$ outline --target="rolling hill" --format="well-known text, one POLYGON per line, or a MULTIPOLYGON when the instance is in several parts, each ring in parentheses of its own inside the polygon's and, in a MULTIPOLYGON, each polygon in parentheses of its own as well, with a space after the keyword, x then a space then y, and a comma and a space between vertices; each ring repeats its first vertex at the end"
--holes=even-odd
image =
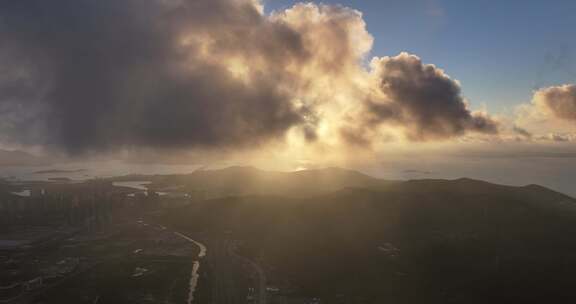
POLYGON ((535 303, 572 299, 572 273, 576 273, 576 243, 572 240, 576 229, 576 202, 573 198, 536 185, 520 187, 505 186, 469 179, 445 180, 418 180, 402 182, 387 182, 351 171, 336 169, 290 173, 265 172, 246 168, 233 168, 220 171, 200 172, 181 178, 187 188, 202 185, 217 187, 225 185, 231 189, 245 189, 239 195, 193 203, 188 207, 167 212, 160 219, 167 224, 183 229, 243 241, 242 252, 268 265, 273 277, 294 282, 308 294, 320 296, 330 303, 508 303, 512 302, 535 303), (300 191, 295 195, 281 195, 292 191, 300 191), (257 186, 270 188, 257 190, 257 186))

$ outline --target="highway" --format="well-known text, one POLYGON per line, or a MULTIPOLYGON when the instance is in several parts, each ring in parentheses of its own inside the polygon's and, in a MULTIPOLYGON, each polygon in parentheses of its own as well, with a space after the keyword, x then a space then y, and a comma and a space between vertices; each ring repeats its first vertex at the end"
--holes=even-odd
POLYGON ((264 304, 267 302, 266 295, 266 281, 265 272, 257 264, 242 256, 235 253, 235 241, 226 238, 222 239, 214 239, 210 240, 210 245, 211 253, 209 256, 209 262, 211 273, 212 295, 212 303, 223 304, 238 304, 243 303, 264 304), (256 290, 251 294, 250 289, 256 290))
POLYGON ((207 249, 205 245, 197 241, 192 239, 185 235, 179 232, 174 232, 174 234, 196 245, 201 249, 197 257, 193 263, 193 266, 191 272, 189 287, 189 292, 187 300, 187 304, 192 304, 194 299, 194 293, 196 289, 199 277, 198 272, 200 267, 200 263, 199 259, 201 259, 207 255, 207 249))
MULTIPOLYGON (((255 304, 267 304, 266 291, 266 280, 265 271, 256 263, 247 258, 237 254, 234 250, 235 248, 233 241, 225 239, 218 240, 214 239, 209 241, 211 254, 207 257, 207 246, 195 240, 180 232, 174 232, 174 234, 185 240, 194 244, 201 249, 193 265, 190 280, 190 286, 187 304, 192 304, 194 300, 194 293, 196 289, 199 277, 199 271, 202 258, 208 257, 209 266, 211 274, 210 278, 212 289, 212 303, 221 304, 246 303, 246 299, 248 286, 254 286, 256 293, 254 299, 255 304), (255 277, 255 286, 249 283, 248 277, 255 277), (244 270, 243 265, 248 266, 251 270, 249 275, 244 270)), ((167 228, 159 226, 163 229, 167 228)))
POLYGON ((233 244, 229 244, 228 248, 229 254, 241 260, 254 269, 257 276, 257 281, 258 285, 256 288, 257 291, 256 304, 266 304, 267 301, 266 296, 266 278, 264 270, 256 263, 247 258, 242 256, 235 253, 233 244))
MULTIPOLYGON (((198 255, 198 258, 202 258, 206 256, 207 252, 207 247, 203 244, 190 238, 187 236, 179 232, 174 232, 175 234, 188 241, 193 243, 199 247, 200 249, 200 251, 198 255)), ((162 225, 161 227, 163 227, 162 225)))

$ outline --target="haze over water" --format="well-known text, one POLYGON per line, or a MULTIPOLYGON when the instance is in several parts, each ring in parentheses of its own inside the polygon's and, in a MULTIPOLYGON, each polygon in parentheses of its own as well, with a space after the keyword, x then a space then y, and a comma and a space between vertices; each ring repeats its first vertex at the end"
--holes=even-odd
MULTIPOLYGON (((465 177, 509 185, 520 186, 531 184, 539 184, 576 197, 576 191, 573 186, 576 179, 576 164, 572 157, 491 157, 488 162, 486 157, 441 157, 431 158, 421 157, 416 160, 412 157, 406 156, 382 161, 379 165, 358 165, 349 169, 355 169, 375 177, 392 180, 429 179, 455 179, 465 177)), ((68 178, 75 181, 112 177, 134 174, 151 175, 188 174, 200 169, 218 169, 241 164, 226 162, 221 164, 215 163, 210 166, 201 165, 133 164, 120 161, 109 161, 107 162, 87 162, 45 166, 24 166, 4 167, 0 173, 0 177, 13 182, 20 181, 46 181, 52 178, 68 178), (42 171, 53 171, 53 173, 36 173, 42 171)), ((293 167, 287 166, 280 171, 291 171, 316 168, 315 166, 305 167, 293 167)), ((265 170, 274 168, 258 167, 265 170)))

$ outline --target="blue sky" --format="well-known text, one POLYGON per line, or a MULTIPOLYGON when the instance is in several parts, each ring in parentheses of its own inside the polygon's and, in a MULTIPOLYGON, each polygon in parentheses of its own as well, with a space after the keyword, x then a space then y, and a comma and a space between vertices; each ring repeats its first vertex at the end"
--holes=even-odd
MULTIPOLYGON (((453 77, 461 81, 464 94, 471 102, 474 109, 486 104, 490 112, 503 113, 520 103, 529 101, 534 88, 565 83, 576 83, 576 1, 571 0, 533 1, 510 0, 506 1, 418 0, 389 1, 361 0, 323 0, 315 3, 339 4, 362 11, 369 31, 375 38, 372 56, 394 55, 402 51, 407 51, 421 57, 425 62, 436 64, 453 77)), ((300 1, 288 0, 264 0, 267 11, 286 8, 300 1)))

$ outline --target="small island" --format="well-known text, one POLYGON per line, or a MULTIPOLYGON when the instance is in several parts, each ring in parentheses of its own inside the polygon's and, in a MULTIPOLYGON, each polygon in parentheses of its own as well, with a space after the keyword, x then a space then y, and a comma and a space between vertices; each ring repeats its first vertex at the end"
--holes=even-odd
POLYGON ((85 172, 88 170, 86 169, 67 169, 69 170, 63 169, 51 169, 49 170, 42 170, 34 172, 34 174, 52 174, 71 173, 76 173, 85 172))

